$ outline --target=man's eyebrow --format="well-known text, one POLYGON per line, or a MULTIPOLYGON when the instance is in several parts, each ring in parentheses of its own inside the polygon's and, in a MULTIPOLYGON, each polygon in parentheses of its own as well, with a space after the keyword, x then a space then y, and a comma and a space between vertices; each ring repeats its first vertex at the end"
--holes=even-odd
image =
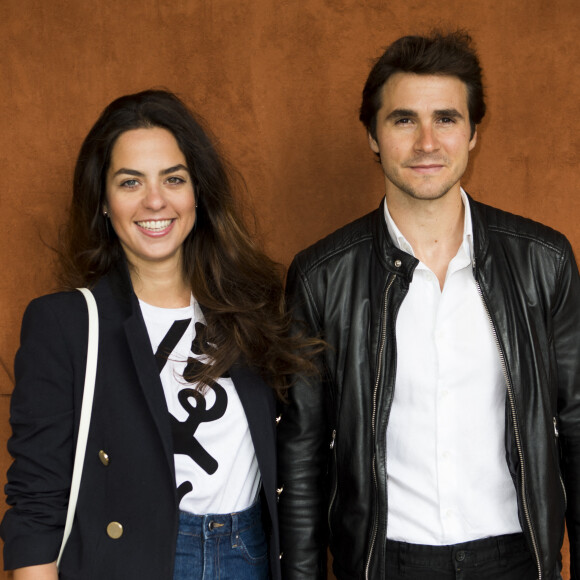
MULTIPOLYGON (((395 120, 403 118, 411 118, 413 119, 418 117, 417 112, 412 110, 406 109, 395 109, 385 118, 388 120, 395 120)), ((433 111, 433 117, 447 117, 455 119, 463 119, 463 115, 455 108, 451 108, 447 109, 442 109, 433 111)))
POLYGON ((395 109, 385 118, 388 120, 404 118, 418 118, 418 113, 412 110, 402 109, 395 109))
POLYGON ((463 119, 463 115, 456 109, 453 108, 449 109, 443 109, 434 111, 434 116, 439 117, 448 117, 452 118, 463 119))

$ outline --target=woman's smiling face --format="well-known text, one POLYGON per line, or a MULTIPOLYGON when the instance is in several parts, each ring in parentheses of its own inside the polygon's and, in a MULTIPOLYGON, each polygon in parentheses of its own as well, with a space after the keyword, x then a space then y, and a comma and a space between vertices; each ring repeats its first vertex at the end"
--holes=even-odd
POLYGON ((184 155, 172 133, 162 128, 154 127, 130 130, 122 133, 114 144, 106 179, 106 205, 102 208, 107 212, 129 262, 138 271, 141 266, 160 264, 180 267, 182 244, 195 225, 196 207, 193 183, 184 155))

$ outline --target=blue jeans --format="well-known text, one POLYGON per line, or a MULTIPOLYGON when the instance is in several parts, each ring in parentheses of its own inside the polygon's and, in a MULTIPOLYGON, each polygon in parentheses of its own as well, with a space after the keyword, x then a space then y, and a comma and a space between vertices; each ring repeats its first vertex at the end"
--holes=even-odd
POLYGON ((261 519, 260 501, 247 509, 233 514, 216 514, 196 515, 180 511, 179 520, 179 527, 173 580, 269 580, 269 563, 267 542, 261 519))

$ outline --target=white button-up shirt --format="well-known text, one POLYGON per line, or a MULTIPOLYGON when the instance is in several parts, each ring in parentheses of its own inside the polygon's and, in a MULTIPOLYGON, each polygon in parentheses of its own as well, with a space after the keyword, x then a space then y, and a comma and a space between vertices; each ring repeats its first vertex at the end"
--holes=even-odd
MULTIPOLYGON (((395 391, 386 434, 386 462, 388 502, 387 538, 416 544, 445 545, 522 531, 518 519, 515 486, 507 468, 505 446, 505 418, 506 386, 493 331, 473 275, 472 225, 468 197, 461 191, 465 212, 463 243, 449 265, 442 291, 436 275, 421 261, 415 270, 408 294, 402 304, 396 321, 397 363, 395 391)), ((413 249, 392 220, 385 200, 385 219, 394 245, 414 256, 413 249)))

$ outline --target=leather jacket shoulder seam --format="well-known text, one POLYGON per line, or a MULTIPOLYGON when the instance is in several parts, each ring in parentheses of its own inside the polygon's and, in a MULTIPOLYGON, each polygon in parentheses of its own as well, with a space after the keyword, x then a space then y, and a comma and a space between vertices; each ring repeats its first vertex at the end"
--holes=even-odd
POLYGON ((313 270, 317 268, 322 264, 341 253, 345 252, 354 246, 372 239, 373 235, 369 233, 357 239, 337 248, 330 250, 320 257, 308 264, 305 269, 300 269, 302 273, 306 276, 313 270))
POLYGON ((537 243, 542 246, 556 253, 560 256, 562 255, 562 248, 546 240, 533 235, 527 233, 515 232, 506 228, 499 227, 499 226, 492 225, 488 227, 489 231, 495 232, 516 238, 521 239, 525 239, 537 243))
POLYGON ((321 316, 316 304, 314 297, 306 274, 299 264, 296 264, 296 269, 302 285, 308 297, 308 301, 316 316, 317 328, 318 332, 321 332, 322 328, 321 316))

